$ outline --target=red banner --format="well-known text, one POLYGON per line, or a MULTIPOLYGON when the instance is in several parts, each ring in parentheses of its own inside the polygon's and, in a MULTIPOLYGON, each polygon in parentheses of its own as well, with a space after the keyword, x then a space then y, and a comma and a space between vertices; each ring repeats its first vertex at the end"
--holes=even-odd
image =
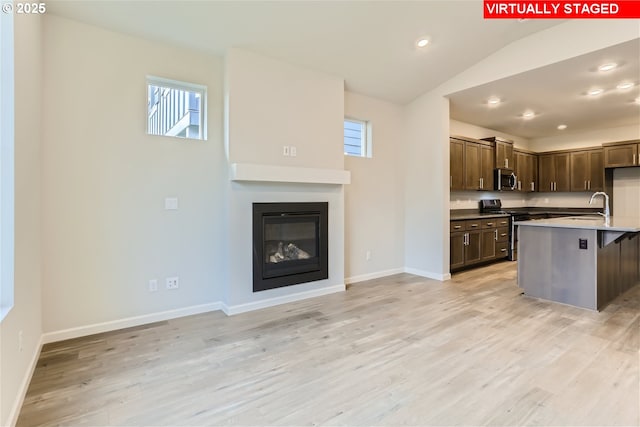
POLYGON ((589 19, 640 18, 640 1, 631 0, 621 1, 522 1, 518 0, 514 1, 484 0, 484 19, 513 19, 517 18, 536 19, 589 19))

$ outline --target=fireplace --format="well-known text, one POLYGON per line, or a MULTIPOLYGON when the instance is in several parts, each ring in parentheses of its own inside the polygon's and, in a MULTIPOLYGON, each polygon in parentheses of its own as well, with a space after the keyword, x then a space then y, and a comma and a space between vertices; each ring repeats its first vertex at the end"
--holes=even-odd
POLYGON ((253 291, 256 292, 328 278, 328 202, 316 203, 253 203, 253 291))

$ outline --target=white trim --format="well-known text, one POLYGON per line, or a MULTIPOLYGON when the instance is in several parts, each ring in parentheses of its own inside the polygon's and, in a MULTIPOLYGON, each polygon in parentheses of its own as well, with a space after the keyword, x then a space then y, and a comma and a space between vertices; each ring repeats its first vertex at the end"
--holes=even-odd
POLYGON ((197 314, 219 310, 223 307, 221 302, 210 303, 143 315, 88 325, 56 331, 43 333, 43 344, 74 338, 136 326, 197 314))
MULTIPOLYGON (((6 420, 7 426, 15 426, 23 404, 32 378, 44 343, 42 334, 36 348, 36 350, 33 354, 26 373, 19 388, 18 393, 9 413, 8 419, 6 420)), ((0 422, 4 422, 1 419, 0 422)))
POLYGON ((229 316, 274 306, 306 299, 319 296, 345 291, 347 287, 343 284, 340 284, 315 290, 311 290, 293 294, 286 295, 238 305, 229 306, 222 302, 222 310, 229 316))
POLYGON ((450 273, 442 274, 425 271, 409 267, 405 267, 404 272, 412 274, 423 277, 437 280, 442 281, 450 280, 451 278, 450 273))
POLYGON ((346 170, 325 169, 296 167, 276 166, 241 163, 232 163, 230 169, 230 181, 255 181, 278 182, 303 183, 324 184, 349 184, 351 181, 351 172, 346 170))
POLYGON ((345 284, 351 284, 360 282, 389 276, 405 272, 404 268, 397 268, 365 274, 350 277, 345 279, 345 284))

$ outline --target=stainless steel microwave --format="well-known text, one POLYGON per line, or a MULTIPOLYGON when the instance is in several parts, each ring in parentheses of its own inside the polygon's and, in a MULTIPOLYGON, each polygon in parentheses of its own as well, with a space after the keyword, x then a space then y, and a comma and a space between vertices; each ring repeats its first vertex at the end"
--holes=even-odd
POLYGON ((495 190, 502 191, 512 191, 516 190, 517 186, 517 177, 512 169, 499 168, 495 169, 494 180, 495 190))

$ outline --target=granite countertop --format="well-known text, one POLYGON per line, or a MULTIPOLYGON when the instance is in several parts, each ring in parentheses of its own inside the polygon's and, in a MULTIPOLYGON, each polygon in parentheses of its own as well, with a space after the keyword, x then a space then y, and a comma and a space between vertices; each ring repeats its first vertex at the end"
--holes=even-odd
POLYGON ((528 226, 554 228, 561 228, 584 229, 625 232, 640 232, 640 219, 632 217, 610 217, 609 221, 607 224, 603 216, 593 216, 580 216, 559 218, 543 219, 524 221, 517 221, 513 224, 520 226, 528 226))
MULTIPOLYGON (((548 215, 552 214, 569 215, 589 215, 603 210, 602 209, 586 208, 562 208, 540 207, 531 207, 513 208, 503 207, 503 210, 508 212, 536 215, 548 215)), ((456 220, 477 219, 486 218, 507 217, 511 214, 503 213, 482 213, 477 209, 459 209, 457 210, 450 210, 450 220, 456 220)))

